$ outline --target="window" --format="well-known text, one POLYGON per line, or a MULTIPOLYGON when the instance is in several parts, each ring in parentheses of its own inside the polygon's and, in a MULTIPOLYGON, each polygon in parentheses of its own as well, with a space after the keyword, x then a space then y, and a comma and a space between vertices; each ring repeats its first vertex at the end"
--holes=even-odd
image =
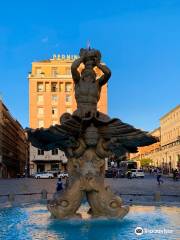
POLYGON ((44 127, 44 121, 42 120, 38 120, 38 126, 39 128, 44 127))
POLYGON ((52 115, 57 115, 57 108, 56 107, 52 107, 52 115))
POLYGON ((42 67, 36 67, 35 70, 35 75, 40 76, 41 76, 42 71, 41 68, 42 67))
POLYGON ((53 149, 52 151, 52 155, 58 155, 58 149, 53 149))
POLYGON ((63 92, 63 83, 61 81, 59 84, 59 91, 62 92, 63 92))
POLYGON ((52 67, 51 73, 52 77, 56 77, 58 72, 57 71, 57 67, 52 67))
POLYGON ((43 115, 44 113, 44 108, 40 107, 38 107, 38 113, 39 115, 43 115))
POLYGON ((57 82, 52 82, 51 85, 51 91, 53 92, 57 92, 58 88, 57 87, 57 82))
POLYGON ((66 112, 72 114, 72 108, 66 108, 66 112))
POLYGON ((51 165, 51 171, 54 171, 59 170, 59 164, 54 163, 52 164, 51 165))
POLYGON ((37 92, 42 92, 44 90, 43 83, 44 82, 37 82, 37 92))
POLYGON ((43 103, 44 100, 43 95, 38 95, 37 98, 37 102, 39 103, 43 103))
POLYGON ((52 100, 53 102, 57 102, 58 98, 58 96, 56 95, 52 95, 52 100))
POLYGON ((72 84, 70 83, 65 83, 65 92, 70 92, 72 89, 72 84))
POLYGON ((67 67, 66 70, 66 75, 71 75, 71 71, 70 67, 67 67))
POLYGON ((71 103, 72 100, 70 95, 66 95, 66 103, 71 103))
POLYGON ((44 155, 44 150, 40 149, 38 149, 38 155, 44 155))

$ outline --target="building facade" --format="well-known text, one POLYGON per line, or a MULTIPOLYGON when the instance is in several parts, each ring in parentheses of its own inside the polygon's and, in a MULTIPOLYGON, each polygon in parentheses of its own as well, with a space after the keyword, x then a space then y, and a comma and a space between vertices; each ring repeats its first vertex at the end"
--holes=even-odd
POLYGON ((28 145, 26 136, 24 131, 22 127, 18 121, 13 118, 7 108, 0 99, 0 178, 3 178, 16 177, 19 175, 23 175, 28 172, 28 145))
MULTIPOLYGON (((47 128, 52 125, 59 124, 59 120, 61 115, 65 112, 72 113, 76 108, 76 103, 74 93, 74 85, 73 80, 71 74, 71 63, 79 56, 71 55, 53 55, 53 58, 51 59, 32 63, 32 69, 28 76, 29 82, 29 122, 30 128, 38 128, 42 127, 47 128)), ((67 160, 63 152, 57 149, 49 152, 44 152, 40 150, 35 148, 30 145, 30 173, 32 174, 36 172, 45 171, 57 171, 61 169, 61 168, 67 160)), ((98 110, 104 113, 107 113, 107 85, 102 86, 101 97, 98 104, 98 110)), ((95 69, 95 70, 99 77, 102 73, 99 69, 95 69)), ((79 71, 84 67, 81 64, 79 71)))
POLYGON ((178 105, 169 112, 162 117, 161 117, 160 121, 161 133, 161 150, 160 148, 161 156, 161 164, 164 168, 168 169, 180 167, 179 165, 180 161, 180 105, 178 105))
POLYGON ((158 141, 155 143, 148 146, 140 147, 138 147, 138 152, 136 153, 130 154, 130 158, 137 159, 139 159, 148 158, 146 157, 152 154, 158 150, 160 148, 160 128, 158 128, 154 130, 149 134, 157 138, 158 140, 159 138, 159 141, 158 141))
POLYGON ((138 148, 138 152, 130 155, 131 160, 132 159, 140 159, 147 158, 152 159, 154 167, 155 166, 162 167, 167 172, 171 172, 171 170, 176 168, 180 168, 180 105, 179 105, 160 118, 160 128, 156 129, 155 131, 151 132, 152 135, 158 137, 160 141, 156 143, 148 146, 138 148))

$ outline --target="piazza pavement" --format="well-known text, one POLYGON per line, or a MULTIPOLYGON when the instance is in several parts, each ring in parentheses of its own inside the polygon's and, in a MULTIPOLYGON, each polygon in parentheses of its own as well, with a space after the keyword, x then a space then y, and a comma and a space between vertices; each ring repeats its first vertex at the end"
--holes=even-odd
MULTIPOLYGON (((107 186, 110 186, 113 192, 122 197, 125 203, 130 204, 141 204, 145 205, 158 204, 173 204, 175 205, 180 204, 180 180, 175 182, 170 178, 163 176, 164 183, 159 186, 157 183, 155 176, 146 175, 144 179, 138 179, 116 178, 106 178, 105 181, 107 186)), ((43 179, 23 178, 18 179, 0 179, 0 204, 8 203, 13 201, 15 203, 30 202, 40 200, 42 195, 41 194, 42 190, 46 190, 48 194, 46 198, 51 199, 56 190, 57 179, 43 179)))

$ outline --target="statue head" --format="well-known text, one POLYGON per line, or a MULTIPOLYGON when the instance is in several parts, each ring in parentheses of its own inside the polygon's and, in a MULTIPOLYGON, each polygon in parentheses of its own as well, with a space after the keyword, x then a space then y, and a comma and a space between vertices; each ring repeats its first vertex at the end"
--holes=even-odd
POLYGON ((79 55, 81 56, 79 57, 83 57, 84 61, 84 63, 89 60, 91 59, 91 60, 95 59, 99 61, 101 60, 101 54, 99 50, 89 48, 87 49, 81 48, 80 51, 79 55))
POLYGON ((97 49, 93 49, 87 48, 89 49, 83 49, 83 47, 80 51, 79 55, 83 58, 83 62, 85 66, 85 68, 90 68, 88 69, 92 68, 92 69, 98 64, 96 63, 101 61, 101 55, 100 51, 96 50, 97 49))
POLYGON ((91 147, 96 146, 98 141, 99 137, 98 129, 95 127, 94 126, 92 123, 85 131, 84 136, 84 138, 86 145, 91 146, 91 147))

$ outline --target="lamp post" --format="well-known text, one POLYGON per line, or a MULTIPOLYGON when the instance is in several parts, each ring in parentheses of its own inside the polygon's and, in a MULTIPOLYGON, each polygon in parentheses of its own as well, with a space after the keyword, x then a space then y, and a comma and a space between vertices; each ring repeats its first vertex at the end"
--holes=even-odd
MULTIPOLYGON (((25 176, 26 178, 29 177, 29 146, 27 142, 27 147, 25 151, 26 162, 25 163, 25 176)), ((23 143, 26 144, 26 142, 23 143)))
POLYGON ((166 161, 165 164, 165 173, 169 172, 168 171, 167 167, 168 169, 167 157, 167 152, 165 152, 166 157, 165 160, 166 161))
POLYGON ((169 173, 171 173, 171 159, 169 162, 169 173))

